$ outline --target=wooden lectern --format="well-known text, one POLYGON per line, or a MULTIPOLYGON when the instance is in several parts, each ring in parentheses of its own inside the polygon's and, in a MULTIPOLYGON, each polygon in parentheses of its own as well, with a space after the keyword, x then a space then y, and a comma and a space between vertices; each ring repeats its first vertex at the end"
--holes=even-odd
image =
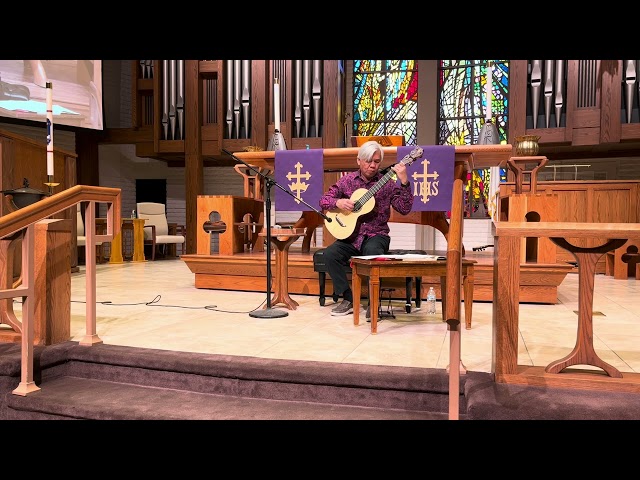
MULTIPOLYGON (((509 195, 500 199, 500 221, 531 222, 554 222, 558 220, 559 199, 557 194, 537 193, 537 173, 547 162, 547 156, 525 156, 523 157, 511 157, 506 163, 515 176, 515 193, 509 195), (528 192, 523 191, 524 177, 527 173, 530 177, 528 192), (527 165, 535 165, 531 168, 527 169, 527 165)), ((556 245, 548 238, 527 237, 521 239, 521 263, 541 263, 552 264, 557 263, 556 254, 556 245)))

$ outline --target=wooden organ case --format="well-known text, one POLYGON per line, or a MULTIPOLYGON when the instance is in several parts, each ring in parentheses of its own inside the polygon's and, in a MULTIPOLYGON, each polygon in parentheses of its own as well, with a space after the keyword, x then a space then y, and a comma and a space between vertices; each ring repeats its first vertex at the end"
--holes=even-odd
POLYGON ((343 128, 345 99, 344 64, 340 60, 137 60, 132 62, 133 92, 132 111, 135 134, 136 155, 161 159, 175 165, 185 165, 185 190, 191 193, 186 199, 187 253, 196 252, 197 196, 203 192, 203 166, 229 166, 235 163, 223 150, 231 153, 250 150, 266 150, 275 130, 274 82, 276 78, 280 88, 279 102, 280 130, 288 149, 346 147, 343 128))
MULTIPOLYGON (((515 137, 523 135, 539 135, 540 153, 548 156, 551 161, 563 157, 579 158, 588 152, 587 146, 607 145, 612 150, 638 150, 640 139, 640 122, 638 64, 638 60, 510 60, 510 80, 509 143, 515 145, 515 137)), ((600 156, 607 156, 607 151, 599 151, 600 156)))

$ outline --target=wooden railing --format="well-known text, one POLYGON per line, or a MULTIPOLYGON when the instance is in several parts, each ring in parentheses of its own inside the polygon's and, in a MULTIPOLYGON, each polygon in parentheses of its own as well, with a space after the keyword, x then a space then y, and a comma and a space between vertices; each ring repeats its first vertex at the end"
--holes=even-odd
POLYGON ((86 249, 86 332, 84 338, 79 343, 83 345, 92 345, 102 343, 96 332, 96 242, 110 242, 119 231, 121 223, 121 189, 115 188, 77 185, 10 213, 0 218, 0 239, 18 234, 22 235, 22 275, 21 284, 15 288, 0 289, 0 299, 10 299, 22 296, 21 382, 12 393, 23 396, 41 389, 35 385, 33 372, 34 309, 37 293, 34 288, 35 272, 34 254, 35 250, 35 223, 82 202, 85 209, 86 249), (105 235, 95 235, 95 203, 104 203, 108 205, 107 216, 107 230, 105 235))
POLYGON ((629 239, 640 242, 640 223, 594 223, 561 221, 555 222, 522 222, 500 221, 495 223, 493 326, 493 348, 492 369, 497 383, 506 383, 549 387, 632 392, 640 392, 640 374, 621 372, 601 359, 595 350, 593 339, 593 308, 595 267, 599 258, 624 244, 629 239), (545 368, 518 364, 520 254, 521 240, 528 237, 547 238, 573 255, 578 266, 578 321, 575 347, 568 355, 548 364, 545 368), (584 365, 595 367, 604 371, 567 368, 584 365), (591 245, 576 245, 582 240, 591 241, 591 245))

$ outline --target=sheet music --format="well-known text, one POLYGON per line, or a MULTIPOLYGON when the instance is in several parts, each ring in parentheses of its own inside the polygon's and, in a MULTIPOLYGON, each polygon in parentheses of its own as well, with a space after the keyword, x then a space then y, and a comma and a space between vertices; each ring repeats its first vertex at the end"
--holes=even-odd
POLYGON ((380 259, 398 260, 409 261, 429 261, 446 260, 446 258, 435 255, 425 254, 405 254, 401 255, 372 255, 354 256, 351 258, 365 259, 363 260, 380 259))

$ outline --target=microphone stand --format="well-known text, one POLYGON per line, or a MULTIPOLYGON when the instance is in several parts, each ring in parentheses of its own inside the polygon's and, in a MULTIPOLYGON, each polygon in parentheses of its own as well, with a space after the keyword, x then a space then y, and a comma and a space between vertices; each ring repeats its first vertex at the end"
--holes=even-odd
POLYGON ((266 263, 266 281, 267 279, 266 292, 267 296, 266 303, 266 308, 262 310, 249 312, 249 316, 259 318, 279 318, 288 316, 288 312, 284 310, 280 310, 272 308, 271 297, 271 284, 272 280, 271 261, 271 187, 275 186, 286 193, 293 198, 304 204, 328 222, 332 222, 332 219, 302 199, 295 196, 292 192, 281 185, 241 159, 224 149, 220 149, 225 153, 237 161, 243 164, 254 172, 263 179, 265 187, 266 228, 267 232, 266 238, 267 242, 266 263))

